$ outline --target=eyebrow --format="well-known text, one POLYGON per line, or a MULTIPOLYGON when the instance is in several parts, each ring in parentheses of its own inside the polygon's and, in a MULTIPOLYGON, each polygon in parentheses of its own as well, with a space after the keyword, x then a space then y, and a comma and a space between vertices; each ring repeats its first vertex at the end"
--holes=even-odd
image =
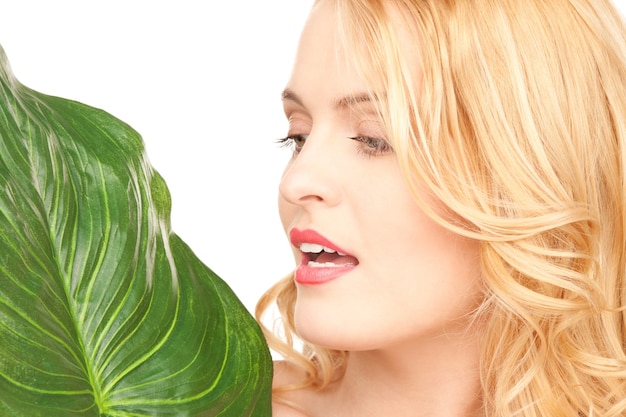
MULTIPOLYGON (((365 93, 360 93, 356 94, 351 94, 340 98, 334 101, 334 108, 347 108, 359 103, 370 102, 377 99, 375 96, 373 98, 371 94, 365 93)), ((285 89, 281 94, 281 97, 284 102, 286 100, 291 101, 303 107, 306 107, 303 101, 296 93, 289 89, 285 89)))

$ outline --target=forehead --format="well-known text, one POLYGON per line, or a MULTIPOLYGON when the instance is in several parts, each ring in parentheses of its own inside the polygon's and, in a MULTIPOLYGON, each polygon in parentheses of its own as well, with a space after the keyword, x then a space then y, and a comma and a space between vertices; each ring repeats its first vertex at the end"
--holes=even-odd
POLYGON ((318 0, 312 9, 301 36, 297 56, 295 70, 302 69, 321 72, 334 72, 342 78, 342 85, 350 86, 352 78, 360 78, 380 95, 386 91, 373 87, 391 73, 405 72, 415 76, 421 67, 421 58, 419 48, 421 38, 417 32, 415 22, 411 21, 411 13, 405 13, 398 7, 398 2, 377 0, 318 0))
POLYGON ((335 1, 324 0, 316 2, 309 15, 303 30, 301 34, 291 79, 288 85, 288 89, 291 93, 286 97, 304 99, 308 90, 322 92, 329 89, 340 95, 346 95, 350 93, 356 77, 354 66, 350 64, 344 42, 342 41, 339 30, 337 10, 335 1), (337 91, 340 87, 344 91, 337 91))
POLYGON ((361 112, 381 111, 386 105, 390 88, 398 90, 401 82, 407 88, 406 80, 388 74, 412 73, 410 84, 415 87, 414 80, 418 78, 419 56, 415 47, 415 31, 409 29, 406 19, 391 9, 378 16, 375 9, 361 10, 365 5, 377 3, 380 9, 383 2, 360 0, 345 1, 339 0, 320 0, 315 3, 302 32, 291 78, 288 83, 283 98, 289 101, 287 105, 294 103, 310 109, 313 98, 333 108, 347 108, 361 112), (400 61, 405 62, 396 67, 390 65, 400 61))

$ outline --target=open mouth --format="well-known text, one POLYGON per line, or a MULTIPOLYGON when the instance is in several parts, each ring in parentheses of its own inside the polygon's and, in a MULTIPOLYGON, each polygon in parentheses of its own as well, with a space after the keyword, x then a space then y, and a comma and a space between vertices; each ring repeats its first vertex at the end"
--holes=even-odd
POLYGON ((339 267, 356 266, 359 262, 355 257, 336 251, 333 249, 322 245, 311 243, 301 243, 299 248, 303 256, 302 264, 311 267, 339 267))

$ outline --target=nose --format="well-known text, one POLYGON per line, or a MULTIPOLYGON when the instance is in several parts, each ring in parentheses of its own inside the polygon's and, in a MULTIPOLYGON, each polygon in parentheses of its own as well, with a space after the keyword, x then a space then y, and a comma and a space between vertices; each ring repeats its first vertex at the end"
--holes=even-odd
POLYGON ((316 204, 322 204, 328 206, 334 206, 339 202, 340 198, 339 172, 338 172, 341 162, 333 158, 334 152, 311 134, 299 154, 295 155, 285 169, 279 187, 280 197, 290 204, 304 207, 316 204))

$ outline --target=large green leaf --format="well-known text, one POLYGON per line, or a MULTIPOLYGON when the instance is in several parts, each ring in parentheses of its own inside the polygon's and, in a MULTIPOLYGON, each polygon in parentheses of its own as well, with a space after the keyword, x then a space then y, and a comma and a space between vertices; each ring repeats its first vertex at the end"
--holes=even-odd
POLYGON ((129 126, 105 112, 79 103, 38 93, 20 84, 12 75, 6 57, 0 47, 0 416, 270 416, 271 357, 257 324, 228 286, 198 259, 169 227, 170 197, 164 181, 149 164, 140 136, 129 126))

